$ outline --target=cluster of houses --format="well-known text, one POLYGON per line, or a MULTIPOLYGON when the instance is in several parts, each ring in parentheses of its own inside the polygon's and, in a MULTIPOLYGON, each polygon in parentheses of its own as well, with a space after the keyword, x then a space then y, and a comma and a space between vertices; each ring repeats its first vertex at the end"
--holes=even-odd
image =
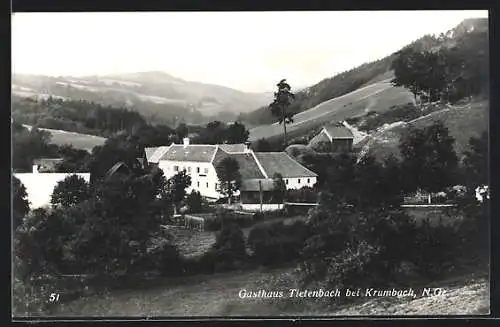
MULTIPOLYGON (((242 180, 238 195, 242 209, 250 211, 264 211, 280 209, 280 204, 272 201, 273 178, 276 173, 281 174, 287 189, 299 189, 303 187, 312 187, 316 184, 318 175, 305 167, 292 158, 285 152, 255 152, 246 144, 222 144, 216 145, 190 144, 189 138, 185 138, 182 144, 173 144, 165 146, 146 148, 144 155, 144 164, 150 166, 156 166, 162 170, 167 179, 184 170, 191 178, 191 186, 187 189, 188 193, 194 190, 200 193, 202 197, 215 201, 224 196, 218 192, 219 180, 217 176, 216 168, 219 162, 228 157, 235 159, 239 165, 239 170, 242 180)), ((53 168, 58 161, 54 159, 42 159, 34 162, 32 173, 19 173, 14 175, 25 185, 32 208, 36 208, 49 205, 52 192, 57 183, 73 173, 53 173, 53 168)), ((338 125, 324 127, 318 135, 312 139, 310 145, 315 148, 319 146, 330 151, 351 151, 353 137, 351 132, 345 127, 338 125)), ((78 175, 89 181, 91 173, 83 173, 78 175)), ((120 168, 119 163, 110 170, 116 170, 120 168)))

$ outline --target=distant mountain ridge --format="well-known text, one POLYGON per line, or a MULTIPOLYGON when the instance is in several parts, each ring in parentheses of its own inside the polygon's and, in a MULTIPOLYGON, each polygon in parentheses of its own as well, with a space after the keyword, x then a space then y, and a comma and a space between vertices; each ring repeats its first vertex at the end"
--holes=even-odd
POLYGON ((239 113, 247 112, 272 101, 272 93, 249 93, 218 85, 185 80, 161 71, 131 73, 81 77, 63 76, 54 77, 40 75, 14 74, 12 81, 13 87, 12 91, 15 95, 38 98, 52 96, 76 100, 80 99, 115 106, 126 106, 143 114, 152 120, 160 119, 164 122, 181 121, 194 124, 207 122, 216 116, 222 121, 233 121, 239 113))

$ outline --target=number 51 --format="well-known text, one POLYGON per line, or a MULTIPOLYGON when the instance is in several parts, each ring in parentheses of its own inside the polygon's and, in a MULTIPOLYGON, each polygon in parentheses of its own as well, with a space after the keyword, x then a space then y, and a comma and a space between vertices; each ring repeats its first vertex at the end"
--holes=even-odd
POLYGON ((49 302, 57 302, 59 299, 59 293, 51 293, 49 297, 49 302))

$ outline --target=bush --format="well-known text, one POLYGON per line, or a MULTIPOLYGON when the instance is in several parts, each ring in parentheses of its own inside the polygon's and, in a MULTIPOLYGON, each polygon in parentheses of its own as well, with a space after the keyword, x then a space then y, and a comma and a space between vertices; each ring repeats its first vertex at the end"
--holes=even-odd
POLYGON ((166 276, 174 276, 178 275, 182 272, 183 264, 182 259, 178 250, 172 243, 170 235, 166 235, 165 232, 154 236, 149 240, 147 249, 145 254, 140 262, 141 270, 155 270, 166 276))
POLYGON ((216 241, 213 245, 198 261, 195 265, 198 271, 211 273, 217 271, 223 271, 235 269, 239 265, 237 264, 246 260, 246 252, 245 239, 242 231, 236 224, 225 224, 220 232, 216 235, 216 241))
POLYGON ((328 212, 323 206, 315 208, 309 223, 312 229, 311 237, 307 239, 303 254, 307 260, 301 265, 303 283, 319 282, 331 287, 387 286, 395 282, 407 283, 415 280, 415 273, 428 280, 438 277, 449 268, 451 268, 456 254, 456 248, 460 241, 455 227, 444 225, 432 226, 427 222, 417 226, 401 209, 386 210, 382 208, 361 212, 347 206, 330 207, 328 212), (402 273, 402 266, 414 268, 402 273))
POLYGON ((299 189, 296 189, 288 190, 286 199, 288 202, 307 203, 315 203, 317 202, 318 192, 317 190, 311 187, 303 187, 299 189))
POLYGON ((205 230, 213 231, 217 231, 221 229, 223 225, 228 224, 233 224, 241 228, 245 228, 250 226, 254 224, 261 217, 254 214, 244 214, 219 208, 214 216, 206 217, 205 220, 205 230))
POLYGON ((432 227, 428 220, 424 220, 422 224, 415 228, 414 243, 412 247, 408 249, 408 257, 415 265, 418 273, 423 277, 431 280, 441 276, 447 269, 452 268, 453 264, 456 260, 457 256, 456 250, 460 240, 455 227, 441 224, 432 227))
POLYGON ((362 241, 348 248, 324 263, 325 279, 321 282, 322 286, 332 288, 356 288, 364 286, 369 286, 373 287, 382 284, 380 280, 386 280, 383 275, 381 270, 376 267, 381 265, 379 256, 380 251, 380 247, 371 245, 364 241, 362 241))
POLYGON ((279 264, 292 261, 298 259, 305 240, 309 235, 309 230, 307 225, 303 221, 299 221, 287 226, 282 222, 270 224, 263 224, 259 226, 255 226, 250 232, 248 238, 248 244, 253 253, 253 258, 259 263, 263 265, 270 265, 279 264))
POLYGON ((203 200, 200 193, 194 190, 186 197, 186 203, 188 207, 189 213, 198 213, 202 212, 203 204, 203 200))

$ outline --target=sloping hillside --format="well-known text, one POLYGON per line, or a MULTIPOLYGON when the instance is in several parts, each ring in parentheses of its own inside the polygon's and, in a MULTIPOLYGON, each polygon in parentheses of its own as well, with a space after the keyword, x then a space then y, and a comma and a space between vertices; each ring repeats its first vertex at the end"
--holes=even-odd
MULTIPOLYGON (((38 129, 49 132, 51 135, 50 143, 55 144, 59 146, 66 145, 70 145, 74 148, 84 150, 91 152, 95 146, 99 146, 105 144, 106 138, 101 137, 93 135, 71 132, 60 130, 41 128, 38 129)), ((31 126, 27 125, 22 125, 30 130, 31 126)))
MULTIPOLYGON (((294 116, 294 123, 287 125, 290 137, 301 135, 314 128, 332 122, 341 121, 353 116, 360 115, 369 111, 381 111, 388 110, 390 106, 412 102, 413 98, 412 94, 404 88, 394 87, 390 84, 390 80, 383 80, 363 87, 344 95, 322 103, 306 111, 300 113, 294 116)), ((249 141, 254 141, 261 138, 271 139, 273 138, 282 137, 283 127, 278 124, 260 126, 250 130, 249 141)))
POLYGON ((27 97, 45 98, 49 95, 76 100, 82 99, 107 105, 120 106, 127 106, 138 111, 153 120, 160 118, 163 122, 175 120, 184 120, 189 123, 204 123, 217 114, 219 120, 233 121, 238 113, 247 112, 272 101, 272 93, 247 93, 226 87, 183 80, 163 72, 157 72, 153 71, 118 75, 77 77, 55 77, 17 74, 13 76, 12 92, 17 95, 27 97))
MULTIPOLYGON (((413 102, 413 96, 404 89, 391 86, 390 81, 394 75, 391 69, 391 63, 397 56, 397 52, 375 62, 366 64, 322 81, 317 84, 297 93, 294 103, 290 106, 289 111, 298 113, 294 116, 295 123, 289 125, 290 139, 295 137, 302 136, 313 129, 328 123, 358 116, 365 111, 379 111, 390 110, 391 107, 413 102)), ((488 19, 467 19, 456 27, 438 36, 427 35, 411 43, 405 47, 419 50, 434 51, 443 48, 449 49, 459 44, 459 53, 465 57, 475 56, 478 46, 483 47, 484 39, 488 34, 488 19)), ((264 107, 242 117, 244 121, 257 126, 250 131, 250 140, 254 141, 261 138, 275 140, 282 135, 282 126, 271 123, 277 119, 272 117, 269 109, 264 107)), ((484 62, 478 62, 476 69, 484 70, 484 62)), ((464 71, 462 75, 471 74, 464 71)))
POLYGON ((380 159, 392 154, 399 156, 399 151, 398 147, 399 141, 403 134, 411 126, 416 128, 420 128, 431 125, 435 121, 441 120, 450 131, 450 135, 455 138, 455 149, 459 156, 466 150, 470 137, 480 137, 482 132, 488 130, 489 112, 489 100, 477 100, 457 105, 445 105, 441 109, 408 122, 398 122, 384 126, 375 131, 356 145, 361 149, 361 154, 370 154, 380 159))

